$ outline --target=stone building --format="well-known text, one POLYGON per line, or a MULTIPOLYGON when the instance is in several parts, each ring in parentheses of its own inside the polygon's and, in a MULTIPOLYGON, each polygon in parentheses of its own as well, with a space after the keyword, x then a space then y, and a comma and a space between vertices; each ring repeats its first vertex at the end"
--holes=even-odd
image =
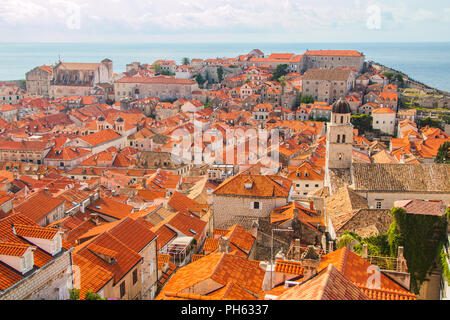
POLYGON ((386 134, 394 137, 396 125, 396 112, 391 109, 387 107, 384 108, 380 108, 373 110, 372 114, 373 116, 373 128, 376 129, 380 130, 383 134, 386 134))
POLYGON ((30 71, 26 74, 26 85, 27 93, 31 95, 35 95, 42 96, 46 98, 49 98, 50 82, 53 76, 53 67, 44 65, 35 68, 30 71))
POLYGON ((327 69, 342 68, 355 68, 357 72, 361 72, 364 68, 365 58, 364 54, 354 50, 307 50, 304 56, 304 66, 306 69, 319 68, 327 69))
POLYGON ((354 86, 355 78, 355 72, 349 69, 311 69, 306 71, 303 78, 303 83, 302 94, 305 96, 312 96, 317 101, 321 101, 329 103, 332 103, 340 98, 344 98, 354 86))
POLYGON ((340 100, 333 105, 331 115, 331 122, 327 130, 327 145, 326 168, 345 169, 351 167, 352 161, 353 139, 353 126, 351 123, 351 110, 347 101, 340 100))
POLYGON ((0 86, 0 103, 11 105, 19 103, 20 99, 21 100, 28 96, 27 95, 23 89, 15 85, 11 85, 7 84, 9 85, 0 86))
POLYGON ((291 197, 292 193, 292 182, 288 179, 279 176, 263 175, 253 175, 246 173, 242 173, 234 177, 228 179, 219 186, 211 195, 212 207, 214 214, 214 228, 228 228, 237 223, 246 229, 250 229, 254 221, 263 218, 268 217, 274 208, 286 205, 291 197))
POLYGON ((442 200, 445 204, 450 204, 450 165, 442 164, 386 164, 352 163, 353 142, 353 127, 350 122, 350 108, 347 102, 340 101, 333 105, 332 121, 327 131, 327 146, 326 165, 325 186, 328 187, 331 195, 335 194, 340 188, 348 186, 357 194, 366 199, 370 209, 391 209, 395 200, 414 199, 442 200))
POLYGON ((74 253, 74 264, 80 269, 80 297, 84 298, 87 291, 91 291, 103 297, 121 300, 150 300, 155 297, 157 284, 157 259, 156 236, 148 227, 147 223, 137 220, 127 218, 113 225, 86 245, 77 247, 74 253))
POLYGON ((52 81, 50 83, 50 91, 49 96, 54 99, 69 96, 87 96, 96 85, 103 83, 111 83, 113 80, 113 61, 106 59, 99 63, 73 63, 59 62, 54 68, 52 81))
POLYGON ((187 79, 177 79, 167 76, 157 76, 155 77, 125 77, 119 80, 114 83, 114 89, 116 96, 116 101, 119 101, 128 97, 132 97, 136 99, 143 99, 149 97, 154 97, 162 99, 178 99, 180 98, 191 99, 193 91, 199 90, 197 82, 187 79))
POLYGON ((0 246, 0 277, 1 281, 0 288, 0 300, 69 300, 69 290, 73 285, 72 258, 72 249, 67 250, 62 245, 61 232, 57 229, 40 227, 28 218, 20 214, 15 214, 0 220, 0 235, 3 240, 0 246))
POLYGON ((0 161, 16 161, 32 163, 38 164, 42 164, 44 159, 51 149, 53 143, 48 142, 36 141, 22 141, 0 140, 0 161))

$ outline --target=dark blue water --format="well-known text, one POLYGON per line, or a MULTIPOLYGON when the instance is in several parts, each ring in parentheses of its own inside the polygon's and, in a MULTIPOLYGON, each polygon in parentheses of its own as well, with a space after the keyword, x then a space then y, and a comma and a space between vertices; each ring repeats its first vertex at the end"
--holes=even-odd
POLYGON ((442 90, 450 91, 450 43, 323 43, 286 43, 272 44, 268 43, 260 44, 253 43, 195 44, 138 44, 70 43, 47 44, 39 43, 0 43, 0 80, 13 80, 25 78, 25 73, 38 65, 56 63, 60 54, 62 61, 73 62, 98 62, 106 58, 113 60, 116 73, 125 71, 126 64, 136 61, 144 63, 151 63, 158 59, 171 59, 181 63, 182 57, 199 58, 235 57, 240 54, 245 54, 256 48, 260 49, 266 54, 277 52, 289 52, 302 54, 308 49, 354 49, 363 52, 368 60, 372 60, 401 71, 407 74, 414 79, 442 90))

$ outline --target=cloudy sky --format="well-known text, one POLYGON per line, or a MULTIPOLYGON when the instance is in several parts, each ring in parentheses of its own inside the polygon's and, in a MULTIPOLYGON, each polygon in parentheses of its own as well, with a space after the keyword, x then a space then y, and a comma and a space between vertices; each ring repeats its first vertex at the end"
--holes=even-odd
POLYGON ((0 42, 135 42, 139 41, 152 42, 395 42, 450 41, 450 2, 446 0, 406 0, 402 1, 384 0, 228 0, 28 0, 0 0, 0 42))

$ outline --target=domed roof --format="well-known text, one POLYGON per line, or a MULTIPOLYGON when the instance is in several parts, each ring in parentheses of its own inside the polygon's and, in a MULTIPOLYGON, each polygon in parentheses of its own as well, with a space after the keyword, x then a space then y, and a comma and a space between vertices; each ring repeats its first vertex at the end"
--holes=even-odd
POLYGON ((351 113, 351 109, 349 104, 347 101, 340 99, 338 101, 334 103, 332 109, 332 113, 343 114, 347 114, 351 113))

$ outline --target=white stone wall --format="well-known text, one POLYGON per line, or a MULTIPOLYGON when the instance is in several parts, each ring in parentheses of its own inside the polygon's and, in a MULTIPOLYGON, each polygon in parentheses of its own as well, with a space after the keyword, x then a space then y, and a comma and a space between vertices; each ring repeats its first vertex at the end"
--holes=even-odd
POLYGON ((53 300, 68 299, 68 285, 71 285, 72 281, 71 250, 64 253, 49 264, 39 269, 35 272, 3 293, 0 293, 0 300, 53 300))
POLYGON ((373 128, 375 129, 379 129, 382 133, 394 136, 395 132, 396 118, 396 114, 394 113, 373 113, 373 128))

